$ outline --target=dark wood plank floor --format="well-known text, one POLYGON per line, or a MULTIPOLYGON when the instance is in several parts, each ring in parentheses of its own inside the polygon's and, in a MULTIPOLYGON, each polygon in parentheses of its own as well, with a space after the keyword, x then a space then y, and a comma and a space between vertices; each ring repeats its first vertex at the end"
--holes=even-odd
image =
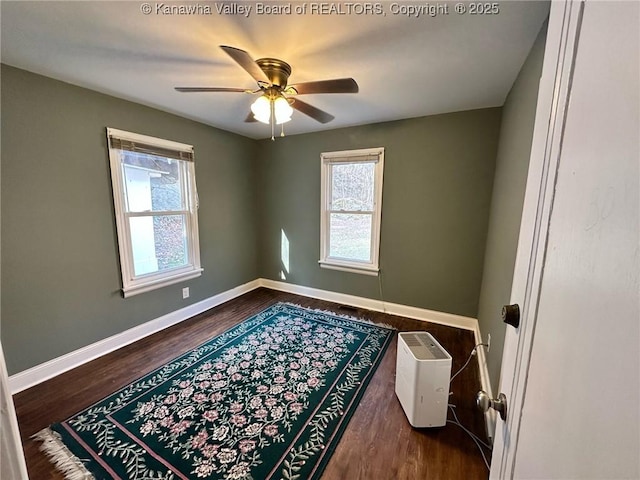
MULTIPOLYGON (((453 357, 453 373, 463 365, 474 345, 474 335, 468 331, 371 311, 344 309, 333 303, 260 288, 181 323, 150 336, 22 392, 14 396, 29 473, 31 480, 64 479, 38 449, 39 444, 30 439, 31 435, 52 423, 63 420, 129 383, 274 303, 280 301, 292 302, 308 307, 326 309, 392 325, 400 331, 429 330, 453 357)), ((396 348, 395 338, 365 393, 323 475, 323 480, 472 479, 488 478, 488 472, 474 442, 456 424, 434 429, 414 429, 410 426, 394 393, 396 348)), ((462 424, 481 437, 485 439, 483 415, 475 409, 475 393, 481 388, 477 363, 473 361, 453 382, 451 398, 462 424)))

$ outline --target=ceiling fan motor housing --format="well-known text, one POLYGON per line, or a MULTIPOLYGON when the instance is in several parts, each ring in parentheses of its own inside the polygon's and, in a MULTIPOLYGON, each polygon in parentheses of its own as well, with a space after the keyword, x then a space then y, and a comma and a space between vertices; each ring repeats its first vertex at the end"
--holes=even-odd
POLYGON ((255 61, 265 73, 273 85, 276 85, 283 89, 287 86, 288 79, 291 73, 291 68, 289 64, 281 60, 273 58, 262 58, 255 61))

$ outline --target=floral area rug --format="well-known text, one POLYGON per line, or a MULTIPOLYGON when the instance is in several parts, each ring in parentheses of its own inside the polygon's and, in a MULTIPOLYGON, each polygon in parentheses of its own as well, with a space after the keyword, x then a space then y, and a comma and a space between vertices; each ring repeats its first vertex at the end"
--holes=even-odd
POLYGON ((68 479, 246 479, 261 480, 274 479, 297 480, 319 478, 393 336, 393 329, 329 313, 280 303, 274 305, 66 420, 36 434, 45 452, 68 479))

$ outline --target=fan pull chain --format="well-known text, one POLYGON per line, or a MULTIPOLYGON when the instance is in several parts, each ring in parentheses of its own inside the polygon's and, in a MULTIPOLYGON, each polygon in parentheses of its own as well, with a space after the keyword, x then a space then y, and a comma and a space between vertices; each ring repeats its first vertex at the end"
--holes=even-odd
POLYGON ((271 129, 271 141, 275 141, 274 135, 275 125, 275 107, 273 99, 271 99, 270 102, 270 107, 271 113, 270 117, 271 129))
POLYGON ((284 123, 282 123, 281 126, 281 135, 279 136, 283 137, 285 136, 284 129, 284 123))

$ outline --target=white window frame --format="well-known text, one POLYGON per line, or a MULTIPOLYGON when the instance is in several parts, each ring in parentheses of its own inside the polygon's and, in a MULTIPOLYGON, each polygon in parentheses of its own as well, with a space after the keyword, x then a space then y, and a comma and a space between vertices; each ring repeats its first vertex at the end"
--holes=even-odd
POLYGON ((384 147, 321 153, 321 247, 319 264, 323 268, 338 270, 369 275, 379 275, 379 254, 382 200, 383 175, 384 167, 384 147), (338 212, 345 214, 344 210, 331 210, 330 205, 332 196, 331 191, 332 186, 331 167, 336 164, 359 163, 371 163, 375 161, 374 178, 374 204, 373 209, 370 213, 372 217, 371 242, 371 258, 368 262, 351 259, 333 257, 329 256, 330 248, 330 214, 338 212))
POLYGON ((107 134, 116 222, 122 279, 122 291, 125 298, 187 280, 200 276, 203 271, 200 262, 198 219, 197 213, 198 205, 195 178, 194 161, 184 161, 186 173, 182 186, 186 203, 185 210, 166 212, 126 212, 126 197, 121 150, 112 146, 111 137, 168 150, 193 154, 193 146, 185 144, 107 127, 107 134), (153 216, 177 212, 184 214, 188 254, 187 265, 162 271, 139 275, 135 275, 129 218, 137 216, 153 216))

